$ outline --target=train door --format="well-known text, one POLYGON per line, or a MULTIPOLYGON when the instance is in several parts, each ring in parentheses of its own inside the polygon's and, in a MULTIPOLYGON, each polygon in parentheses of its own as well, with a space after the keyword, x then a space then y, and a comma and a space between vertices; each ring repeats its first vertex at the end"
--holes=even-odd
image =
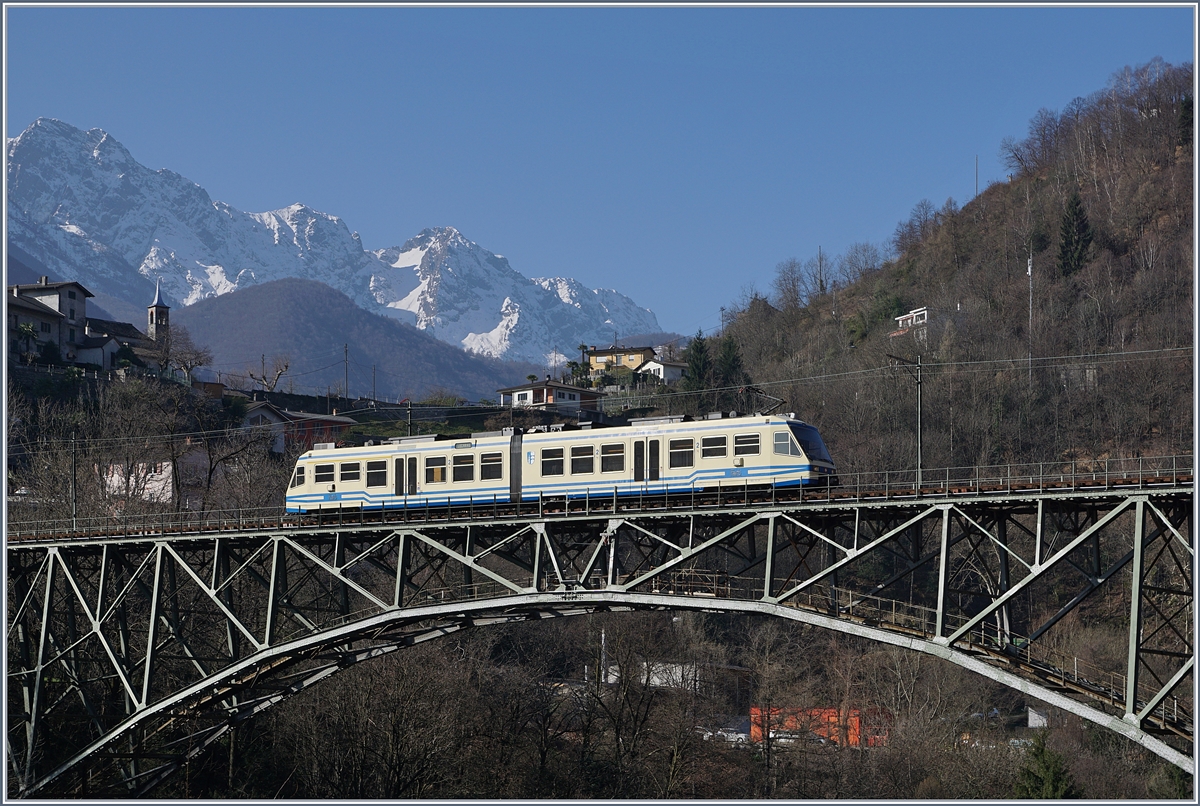
POLYGON ((395 474, 394 483, 395 496, 404 497, 417 494, 417 457, 408 457, 406 462, 405 457, 397 457, 394 463, 395 474))
POLYGON ((660 477, 660 442, 657 438, 649 440, 638 440, 634 441, 633 460, 634 482, 658 481, 660 477))
POLYGON ((522 433, 515 429, 510 440, 509 462, 510 474, 510 502, 520 502, 522 493, 522 468, 523 464, 522 445, 522 433))

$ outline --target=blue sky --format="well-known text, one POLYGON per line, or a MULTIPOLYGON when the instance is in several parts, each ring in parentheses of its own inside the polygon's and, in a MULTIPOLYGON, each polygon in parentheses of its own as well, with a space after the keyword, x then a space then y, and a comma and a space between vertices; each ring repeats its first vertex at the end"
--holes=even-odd
POLYGON ((427 226, 453 226, 527 276, 572 276, 592 287, 615 287, 656 312, 664 329, 690 334, 718 326, 720 310, 752 287, 765 292, 780 260, 842 253, 854 242, 884 243, 919 200, 968 202, 979 188, 1006 176, 998 151, 1004 136, 1024 137, 1032 114, 1102 89, 1115 71, 1160 57, 1175 65, 1195 59, 1193 7, 1044 7, 488 8, 8 7, 6 11, 5 135, 14 137, 40 115, 110 132, 149 168, 172 168, 238 209, 258 212, 300 202, 341 217, 370 250, 398 245, 427 226))

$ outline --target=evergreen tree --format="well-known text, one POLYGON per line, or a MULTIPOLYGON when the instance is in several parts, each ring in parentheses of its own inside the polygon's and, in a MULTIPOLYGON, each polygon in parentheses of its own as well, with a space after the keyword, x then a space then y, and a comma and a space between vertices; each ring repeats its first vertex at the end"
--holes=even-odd
POLYGON ((1073 192, 1064 211, 1060 228, 1060 246, 1058 260, 1058 265, 1061 276, 1068 276, 1079 270, 1085 264, 1093 236, 1092 230, 1078 192, 1073 192))
POLYGON ((1077 786, 1063 756, 1046 747, 1046 731, 1041 731, 1034 737, 1032 746, 1028 749, 1026 763, 1018 772, 1018 778, 1014 788, 1014 797, 1021 799, 1069 799, 1082 797, 1082 792, 1077 786))
POLYGON ((720 408, 725 409, 732 408, 737 397, 737 388, 748 384, 748 377, 744 369, 740 350, 732 335, 727 334, 719 340, 713 370, 714 385, 726 390, 719 395, 720 408))
POLYGON ((698 331, 697 335, 694 337, 683 352, 683 360, 686 365, 680 385, 682 390, 688 392, 695 392, 705 389, 711 379, 713 364, 707 340, 702 336, 702 332, 698 331))

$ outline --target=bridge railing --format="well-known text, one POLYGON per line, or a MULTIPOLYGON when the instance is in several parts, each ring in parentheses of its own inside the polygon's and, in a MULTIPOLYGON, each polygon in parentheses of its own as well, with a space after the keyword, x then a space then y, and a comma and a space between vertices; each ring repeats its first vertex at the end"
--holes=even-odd
MULTIPOLYGON (((1191 483, 1194 473, 1194 456, 1187 454, 1169 456, 1109 457, 1098 459, 1075 459, 1051 462, 1022 463, 923 469, 919 486, 916 469, 840 473, 841 486, 828 491, 834 497, 849 491, 856 497, 899 497, 920 494, 940 494, 963 495, 1054 489, 1085 489, 1140 488, 1191 483)), ((820 497, 825 490, 818 490, 810 497, 820 497)))
MULTIPOLYGON (((1174 456, 1111 458, 923 470, 920 486, 914 470, 842 473, 839 486, 806 488, 799 492, 799 500, 848 502, 936 495, 964 496, 1052 490, 1146 489, 1193 483, 1194 456, 1174 456)), ((254 530, 293 527, 301 518, 278 507, 232 510, 180 510, 12 521, 6 525, 9 539, 48 537, 126 536, 254 530)), ((722 506, 768 506, 796 501, 797 492, 742 483, 684 493, 648 493, 621 498, 621 505, 632 510, 722 506)), ((615 488, 605 487, 565 504, 541 497, 519 504, 515 513, 532 517, 583 515, 613 512, 616 508, 615 488)), ((451 517, 445 504, 390 508, 368 513, 355 509, 326 511, 322 517, 346 524, 397 520, 426 522, 451 517)), ((454 517, 487 517, 512 506, 492 495, 476 498, 467 496, 453 506, 454 517)), ((42 502, 44 507, 70 510, 70 501, 42 502)))

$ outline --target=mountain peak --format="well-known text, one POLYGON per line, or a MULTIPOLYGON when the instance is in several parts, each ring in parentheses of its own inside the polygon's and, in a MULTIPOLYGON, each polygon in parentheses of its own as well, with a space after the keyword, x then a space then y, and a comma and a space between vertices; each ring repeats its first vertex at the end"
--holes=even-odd
POLYGON ((99 128, 85 132, 53 118, 40 118, 9 144, 8 184, 10 208, 9 241, 57 273, 134 305, 145 305, 146 287, 159 280, 163 297, 183 306, 275 280, 290 278, 317 280, 345 294, 366 310, 411 324, 455 346, 492 357, 544 362, 558 346, 605 341, 615 329, 621 332, 652 332, 660 330, 653 312, 614 292, 593 292, 574 280, 532 281, 513 269, 507 260, 470 240, 453 226, 427 227, 398 247, 369 252, 342 219, 299 202, 271 211, 250 214, 211 198, 203 188, 169 169, 150 170, 139 164, 115 138, 99 128))

